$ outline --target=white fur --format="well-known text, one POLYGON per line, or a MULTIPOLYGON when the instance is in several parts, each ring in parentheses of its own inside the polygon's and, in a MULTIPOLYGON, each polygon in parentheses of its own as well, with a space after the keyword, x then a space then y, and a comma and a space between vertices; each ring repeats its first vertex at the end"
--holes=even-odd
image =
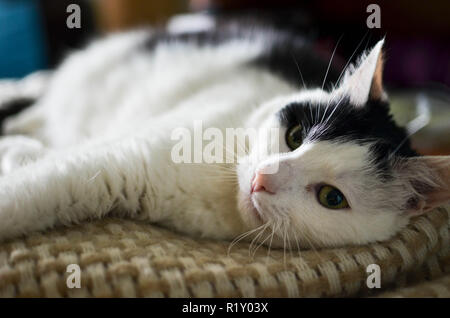
MULTIPOLYGON (((273 243, 279 245, 293 244, 321 246, 364 243, 387 238, 407 223, 408 218, 395 209, 399 202, 384 202, 391 188, 385 188, 372 179, 367 148, 352 144, 336 144, 329 142, 307 143, 291 153, 284 142, 284 130, 280 134, 281 153, 269 153, 267 157, 255 163, 253 149, 249 150, 248 160, 238 165, 176 164, 171 161, 171 132, 179 126, 192 130, 194 120, 202 119, 204 128, 216 127, 225 132, 226 127, 251 127, 265 129, 279 126, 274 114, 289 102, 298 100, 325 101, 342 96, 341 89, 331 93, 318 90, 300 92, 276 76, 244 64, 264 50, 264 40, 237 40, 216 47, 210 46, 199 48, 193 45, 176 43, 160 45, 152 53, 136 49, 145 39, 144 31, 111 36, 71 55, 51 77, 41 98, 36 105, 6 122, 6 133, 28 135, 15 140, 6 135, 0 143, 0 156, 3 175, 0 179, 0 238, 4 239, 33 231, 105 216, 110 213, 142 219, 165 225, 185 233, 221 239, 231 239, 258 226, 272 235, 273 243), (308 186, 320 181, 341 187, 353 209, 346 211, 332 211, 320 206, 308 186), (282 185, 275 197, 261 192, 250 199, 250 181, 256 170, 275 161, 280 164, 279 173, 270 177, 282 185), (251 204, 251 199, 267 223, 261 225, 251 204)), ((264 234, 257 240, 269 242, 264 234)), ((362 101, 363 92, 358 93, 357 101, 362 101)), ((364 83, 369 75, 363 75, 364 83)))
POLYGON ((377 43, 371 51, 366 54, 362 54, 356 65, 350 65, 346 71, 339 90, 343 93, 347 93, 350 97, 352 104, 360 106, 365 104, 368 99, 373 77, 382 48, 384 44, 384 39, 377 43))

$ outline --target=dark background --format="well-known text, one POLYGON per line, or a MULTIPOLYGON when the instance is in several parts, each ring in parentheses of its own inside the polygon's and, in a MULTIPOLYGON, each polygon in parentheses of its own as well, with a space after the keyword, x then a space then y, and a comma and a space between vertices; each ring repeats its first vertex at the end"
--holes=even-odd
POLYGON ((174 14, 192 12, 207 12, 226 18, 257 18, 269 21, 282 28, 294 28, 314 41, 324 55, 330 56, 339 38, 341 38, 333 63, 338 66, 344 66, 347 61, 341 57, 350 57, 361 41, 360 50, 372 45, 386 35, 386 55, 385 80, 388 86, 403 88, 426 87, 448 92, 450 82, 450 0, 420 1, 408 1, 404 0, 390 1, 308 1, 220 0, 174 0, 170 1, 118 0, 0 0, 0 77, 21 77, 38 69, 55 67, 71 50, 81 47, 94 37, 104 33, 131 28, 146 24, 161 25, 174 14), (82 29, 66 28, 67 6, 72 3, 80 4, 82 16, 82 29), (381 9, 381 29, 367 29, 366 20, 370 14, 365 11, 370 2, 378 4, 381 9), (22 6, 22 15, 17 13, 22 6), (28 15, 24 13, 28 6, 28 15))

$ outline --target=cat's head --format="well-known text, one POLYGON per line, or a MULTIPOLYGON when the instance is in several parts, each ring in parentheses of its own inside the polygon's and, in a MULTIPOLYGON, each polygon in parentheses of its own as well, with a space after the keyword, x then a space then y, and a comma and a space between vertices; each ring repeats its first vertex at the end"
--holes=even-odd
MULTIPOLYGON (((450 157, 420 157, 412 150, 405 130, 397 126, 389 114, 389 105, 382 84, 383 58, 382 47, 384 41, 380 41, 369 53, 363 54, 355 65, 350 66, 337 87, 329 92, 320 89, 304 90, 293 96, 282 97, 263 105, 253 117, 250 125, 264 129, 279 127, 278 151, 263 156, 251 148, 246 161, 242 161, 237 167, 239 183, 239 210, 243 219, 250 228, 266 228, 260 239, 285 241, 281 244, 299 244, 303 247, 314 246, 335 246, 351 244, 360 244, 387 239, 408 223, 409 219, 450 201, 450 157)), ((274 143, 268 139, 258 141, 264 143, 274 143)))

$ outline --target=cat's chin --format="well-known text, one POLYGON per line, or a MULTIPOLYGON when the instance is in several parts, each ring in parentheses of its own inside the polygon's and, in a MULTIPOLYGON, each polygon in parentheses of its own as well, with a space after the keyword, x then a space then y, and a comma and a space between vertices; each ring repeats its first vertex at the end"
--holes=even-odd
POLYGON ((255 205, 252 200, 251 194, 245 193, 243 191, 239 191, 238 198, 238 209, 241 216, 246 225, 251 228, 255 228, 260 226, 266 223, 266 221, 260 212, 255 205))

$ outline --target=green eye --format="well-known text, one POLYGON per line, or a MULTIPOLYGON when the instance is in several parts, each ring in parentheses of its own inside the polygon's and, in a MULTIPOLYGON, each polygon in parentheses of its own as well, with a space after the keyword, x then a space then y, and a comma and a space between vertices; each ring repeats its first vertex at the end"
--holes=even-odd
POLYGON ((332 186, 326 185, 324 185, 319 189, 318 196, 319 203, 325 207, 331 209, 340 209, 349 208, 349 205, 345 197, 340 190, 332 186))
POLYGON ((301 124, 299 124, 289 128, 286 133, 286 142, 288 146, 291 150, 294 150, 299 147, 302 143, 302 130, 303 128, 301 124))

